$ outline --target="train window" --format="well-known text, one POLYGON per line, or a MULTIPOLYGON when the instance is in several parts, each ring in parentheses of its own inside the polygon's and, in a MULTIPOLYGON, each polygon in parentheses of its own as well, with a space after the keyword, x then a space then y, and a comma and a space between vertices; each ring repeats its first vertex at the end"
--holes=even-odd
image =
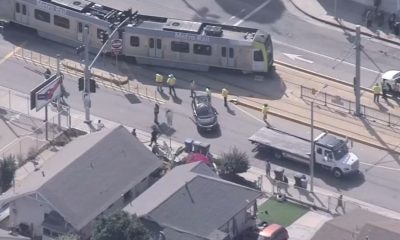
POLYGON ((226 47, 222 47, 221 49, 221 53, 222 57, 226 57, 227 54, 226 47))
POLYGON ((78 32, 81 33, 83 32, 83 25, 80 21, 78 24, 78 32))
POLYGON ((17 2, 15 6, 16 10, 16 13, 20 13, 20 4, 18 3, 17 2))
POLYGON ((37 18, 37 20, 45 22, 50 23, 50 14, 46 12, 41 10, 35 9, 34 14, 36 20, 37 18))
POLYGON ((253 60, 256 61, 264 61, 263 54, 261 50, 254 50, 253 56, 253 60))
POLYGON ((171 43, 171 50, 177 52, 189 53, 189 44, 185 42, 181 42, 173 41, 171 43))
POLYGON ((155 39, 151 38, 149 40, 149 46, 150 48, 154 48, 154 40, 155 39))
POLYGON ((56 15, 54 15, 54 25, 64 28, 69 29, 70 27, 70 23, 69 19, 56 15))
POLYGON ((233 58, 234 56, 234 49, 233 48, 229 48, 229 58, 233 58))
POLYGON ((23 15, 27 15, 26 5, 22 4, 22 13, 23 15))
POLYGON ((140 45, 140 41, 139 37, 135 36, 131 36, 130 39, 130 45, 134 47, 138 47, 140 45))
POLYGON ((212 54, 211 47, 212 46, 199 44, 194 44, 193 47, 193 51, 195 54, 206 55, 210 55, 212 54))
POLYGON ((162 48, 162 44, 161 39, 157 39, 156 43, 157 47, 157 49, 161 49, 162 48))

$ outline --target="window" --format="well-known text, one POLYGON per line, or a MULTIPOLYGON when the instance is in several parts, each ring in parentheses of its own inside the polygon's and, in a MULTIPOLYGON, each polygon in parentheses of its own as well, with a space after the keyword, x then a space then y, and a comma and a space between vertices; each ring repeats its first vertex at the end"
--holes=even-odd
POLYGON ((36 9, 35 9, 34 13, 35 17, 37 20, 45 22, 50 23, 50 14, 44 11, 43 11, 36 9))
POLYGON ((194 44, 193 47, 193 52, 196 54, 202 55, 206 55, 210 56, 212 54, 211 47, 212 46, 199 44, 194 44))
POLYGON ((66 18, 56 15, 54 15, 54 25, 67 29, 71 28, 70 27, 70 21, 66 18))
POLYGON ((157 39, 156 43, 157 45, 157 49, 161 49, 162 45, 161 43, 161 39, 157 39))
POLYGON ((154 40, 155 39, 151 38, 149 40, 149 46, 150 48, 154 48, 154 40))
POLYGON ((227 54, 226 47, 222 47, 221 52, 222 57, 226 57, 227 54))
POLYGON ((26 5, 22 4, 22 13, 23 15, 27 15, 26 5))
POLYGON ((139 37, 135 36, 131 36, 130 39, 130 45, 134 47, 138 47, 140 44, 140 42, 139 37))
POLYGON ((16 8, 16 12, 19 13, 20 13, 20 4, 18 3, 17 2, 15 6, 16 8))
POLYGON ((264 61, 263 54, 261 50, 255 50, 253 54, 253 57, 254 61, 258 62, 263 61, 264 61))
POLYGON ((233 58, 234 56, 234 52, 233 48, 229 48, 229 58, 233 58))
POLYGON ((322 149, 321 148, 317 148, 317 152, 318 154, 322 154, 322 149))
POLYGON ((48 236, 52 235, 51 234, 50 230, 46 228, 43 228, 43 235, 48 236))
POLYGON ((177 52, 189 53, 189 44, 185 42, 180 42, 172 41, 171 44, 171 50, 177 52))
POLYGON ((83 32, 83 24, 79 22, 78 25, 78 32, 81 33, 83 32))

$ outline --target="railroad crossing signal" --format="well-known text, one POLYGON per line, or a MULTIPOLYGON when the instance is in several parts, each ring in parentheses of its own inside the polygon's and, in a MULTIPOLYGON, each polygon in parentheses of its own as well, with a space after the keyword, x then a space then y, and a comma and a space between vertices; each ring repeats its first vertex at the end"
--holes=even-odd
POLYGON ((102 44, 105 44, 107 41, 109 37, 109 36, 105 31, 101 31, 100 36, 100 37, 102 44))
POLYGON ((111 47, 115 55, 119 54, 121 52, 122 48, 122 39, 114 39, 113 41, 112 39, 111 47))

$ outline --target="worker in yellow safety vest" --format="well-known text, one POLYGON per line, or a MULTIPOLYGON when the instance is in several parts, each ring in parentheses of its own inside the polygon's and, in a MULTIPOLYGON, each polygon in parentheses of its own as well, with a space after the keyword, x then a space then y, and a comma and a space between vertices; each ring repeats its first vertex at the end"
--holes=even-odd
POLYGON ((211 93, 212 93, 209 87, 206 87, 206 94, 209 101, 211 104, 211 93))
POLYGON ((224 101, 224 105, 225 107, 229 106, 227 104, 227 99, 229 92, 226 88, 223 88, 221 92, 222 97, 223 96, 224 101))
POLYGON ((379 83, 377 83, 373 86, 372 91, 373 89, 374 98, 374 102, 379 102, 379 96, 381 93, 381 87, 379 83))
POLYGON ((267 122, 267 116, 269 109, 268 104, 263 104, 262 109, 261 107, 261 111, 263 115, 263 121, 266 122, 267 122))
POLYGON ((162 75, 158 73, 156 73, 155 78, 156 83, 157 85, 157 89, 159 92, 163 92, 163 83, 164 79, 163 75, 162 75))
POLYGON ((174 94, 173 94, 176 98, 176 93, 175 89, 176 79, 173 74, 169 74, 168 76, 167 83, 169 87, 169 93, 171 96, 173 91, 174 94))

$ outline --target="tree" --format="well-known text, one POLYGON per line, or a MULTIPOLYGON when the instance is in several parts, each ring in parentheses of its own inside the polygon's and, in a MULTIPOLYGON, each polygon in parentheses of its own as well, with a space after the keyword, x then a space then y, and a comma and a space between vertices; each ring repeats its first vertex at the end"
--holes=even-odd
POLYGON ((14 156, 13 155, 9 155, 8 157, 3 158, 0 162, 0 179, 1 183, 0 185, 2 192, 4 192, 8 190, 11 186, 14 179, 15 174, 17 167, 16 160, 14 156))
POLYGON ((238 150, 235 146, 230 152, 222 154, 222 171, 224 174, 231 175, 246 172, 249 168, 249 162, 247 154, 238 150))
POLYGON ((102 218, 96 223, 94 232, 93 237, 94 240, 149 240, 151 239, 149 231, 145 228, 136 215, 130 216, 127 212, 120 211, 107 218, 102 218))

